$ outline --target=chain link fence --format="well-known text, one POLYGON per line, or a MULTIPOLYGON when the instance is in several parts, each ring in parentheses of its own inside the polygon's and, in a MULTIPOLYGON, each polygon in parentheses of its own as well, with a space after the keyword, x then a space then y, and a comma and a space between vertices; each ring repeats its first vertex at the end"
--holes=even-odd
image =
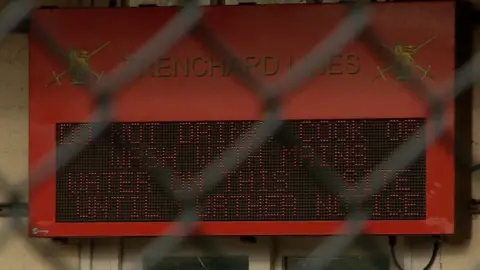
MULTIPOLYGON (((414 75, 410 67, 394 60, 394 53, 383 46, 380 38, 370 26, 372 7, 369 0, 361 0, 348 3, 349 14, 340 22, 330 36, 321 41, 305 56, 310 61, 303 61, 293 67, 291 71, 274 83, 267 83, 248 73, 236 56, 215 35, 203 21, 203 10, 195 0, 190 0, 185 2, 176 15, 132 56, 127 66, 116 67, 100 81, 93 77, 91 71, 83 70, 82 74, 90 83, 84 89, 96 95, 96 107, 91 114, 90 121, 101 124, 92 135, 94 139, 107 130, 112 120, 109 98, 147 70, 154 61, 163 55, 185 35, 190 33, 214 53, 233 64, 232 70, 237 78, 264 103, 263 120, 255 124, 249 132, 255 132, 257 136, 246 136, 239 138, 236 149, 257 149, 272 135, 283 145, 298 145, 297 138, 283 125, 279 112, 283 102, 292 93, 296 91, 299 85, 315 76, 322 68, 352 40, 357 39, 378 56, 380 60, 388 64, 396 63, 393 70, 417 79, 405 82, 411 91, 430 106, 429 125, 429 137, 426 136, 426 126, 421 128, 420 133, 426 140, 410 139, 378 167, 371 177, 372 194, 381 190, 385 183, 382 169, 402 169, 418 158, 429 144, 442 135, 449 146, 453 144, 453 138, 444 133, 446 126, 443 113, 444 104, 453 96, 433 96, 428 93, 453 93, 456 97, 473 84, 474 78, 480 75, 480 69, 472 69, 480 64, 480 54, 474 56, 471 61, 456 72, 455 77, 445 78, 444 84, 437 90, 432 90, 414 75), (455 89, 448 91, 451 85, 455 85, 455 89)), ((325 238, 304 260, 311 260, 307 267, 317 270, 326 268, 333 258, 340 254, 349 246, 358 239, 371 212, 365 205, 364 197, 343 189, 332 171, 305 164, 305 169, 311 171, 317 177, 318 181, 349 200, 349 204, 357 206, 348 215, 340 232, 340 236, 325 238)), ((225 254, 211 238, 157 237, 142 252, 147 269, 161 269, 162 262, 172 250, 184 241, 190 241, 195 245, 211 254, 220 255, 225 254)), ((47 164, 55 164, 57 170, 63 167, 81 151, 84 146, 76 145, 63 145, 56 151, 54 148, 30 174, 30 179, 22 184, 34 188, 41 183, 50 172, 45 168, 52 168, 47 164), (55 162, 57 153, 61 157, 59 162, 55 162)), ((0 12, 0 39, 2 39, 26 18, 35 5, 33 0, 13 0, 0 12)), ((207 193, 222 181, 223 175, 216 164, 221 159, 224 165, 224 170, 234 170, 238 159, 245 160, 249 153, 245 151, 238 153, 232 150, 227 150, 203 172, 204 176, 205 186, 202 192, 207 193)), ((24 236, 28 226, 21 217, 25 216, 25 209, 21 206, 22 188, 10 186, 5 175, 0 175, 0 189, 9 196, 13 207, 11 213, 11 228, 24 236)), ((177 219, 177 225, 170 228, 174 234, 188 236, 196 229, 196 223, 200 220, 191 206, 193 198, 202 194, 198 191, 186 194, 176 193, 171 195, 184 202, 186 210, 177 219)), ((30 31, 53 56, 68 64, 68 54, 49 34, 41 25, 33 22, 30 31)), ((28 241, 42 257, 47 258, 53 269, 69 269, 60 259, 55 259, 56 250, 52 245, 34 241, 28 241)), ((164 172, 160 169, 147 171, 161 184, 164 178, 164 172)), ((223 269, 235 268, 226 257, 217 266, 223 269)), ((368 250, 379 249, 372 241, 363 242, 368 250)), ((7 237, 10 232, 5 232, 1 237, 7 237)), ((446 146, 447 152, 452 150, 446 146)), ((139 264, 138 269, 144 269, 139 264)))

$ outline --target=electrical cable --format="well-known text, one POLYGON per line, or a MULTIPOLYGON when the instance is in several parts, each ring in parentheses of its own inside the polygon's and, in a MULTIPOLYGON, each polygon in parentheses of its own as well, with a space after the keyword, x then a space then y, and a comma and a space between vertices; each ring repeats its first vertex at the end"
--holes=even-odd
MULTIPOLYGON (((430 270, 434 263, 436 259, 438 252, 440 248, 440 237, 438 236, 434 236, 433 248, 431 256, 429 261, 427 264, 423 269, 424 270, 430 270)), ((404 270, 404 269, 398 261, 395 251, 396 241, 396 236, 389 236, 389 243, 391 256, 394 264, 398 270, 404 270)))
POLYGON ((472 172, 476 172, 476 171, 480 170, 480 164, 475 164, 477 165, 472 166, 472 172))
MULTIPOLYGON (((436 259, 438 252, 440 248, 440 239, 438 236, 434 236, 433 248, 431 256, 429 261, 425 267, 424 266, 423 270, 430 270, 433 265, 436 259)), ((396 240, 396 236, 389 236, 389 240, 390 252, 394 264, 398 270, 404 270, 400 263, 399 263, 395 252, 396 240)), ((480 164, 476 164, 471 167, 472 172, 476 172, 476 171, 480 170, 480 164)), ((474 203, 477 200, 473 200, 474 203)))

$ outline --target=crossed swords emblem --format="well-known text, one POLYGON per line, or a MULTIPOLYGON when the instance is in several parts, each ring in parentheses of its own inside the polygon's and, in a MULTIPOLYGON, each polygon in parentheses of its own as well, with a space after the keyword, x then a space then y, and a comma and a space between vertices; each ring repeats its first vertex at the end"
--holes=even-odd
MULTIPOLYGON (((417 64, 414 57, 420 49, 424 47, 434 40, 438 36, 436 35, 417 46, 409 45, 404 46, 398 42, 393 49, 393 52, 395 57, 395 61, 390 65, 384 68, 377 66, 378 74, 372 81, 382 78, 383 80, 387 80, 386 73, 391 70, 394 71, 396 79, 403 81, 410 79, 410 74, 405 74, 394 69, 400 64, 402 64, 410 66, 415 67, 420 70, 424 74, 420 77, 422 80, 428 77, 434 79, 430 73, 431 67, 429 64, 426 68, 417 64)), ((384 46, 388 48, 385 44, 384 46)))
POLYGON ((93 71, 90 67, 89 62, 90 58, 107 47, 110 43, 110 40, 91 52, 84 50, 78 50, 74 48, 70 51, 68 56, 69 64, 68 68, 64 71, 60 73, 53 72, 53 77, 50 82, 45 85, 48 87, 55 84, 62 85, 61 80, 65 75, 69 75, 70 79, 71 85, 76 86, 84 85, 86 83, 85 78, 86 77, 84 72, 87 71, 94 75, 97 79, 97 81, 101 79, 104 73, 103 71, 99 74, 93 71))
MULTIPOLYGON (((103 71, 99 74, 90 69, 89 59, 105 48, 110 45, 110 41, 106 42, 96 49, 90 52, 85 50, 79 51, 73 48, 69 53, 69 65, 67 69, 60 73, 53 72, 53 78, 44 86, 49 87, 55 84, 62 85, 61 80, 65 75, 69 75, 71 84, 75 86, 83 85, 86 83, 84 73, 86 70, 92 74, 97 78, 97 81, 101 79, 104 73, 103 71)), ((406 64, 417 68, 424 73, 421 77, 422 80, 428 77, 434 79, 430 73, 431 69, 430 64, 425 68, 417 64, 414 57, 420 49, 424 47, 434 40, 438 36, 436 35, 417 46, 409 45, 404 46, 399 43, 393 49, 395 60, 392 64, 384 68, 377 66, 378 74, 372 81, 382 78, 383 80, 387 80, 386 73, 391 70, 395 71, 395 67, 399 64, 406 64)), ((406 80, 410 79, 409 74, 402 74, 399 72, 395 72, 396 80, 406 80)))

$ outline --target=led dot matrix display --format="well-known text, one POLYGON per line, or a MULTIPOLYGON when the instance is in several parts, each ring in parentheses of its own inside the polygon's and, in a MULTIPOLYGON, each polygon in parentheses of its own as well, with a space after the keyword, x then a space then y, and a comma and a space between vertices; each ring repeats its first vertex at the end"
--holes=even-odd
MULTIPOLYGON (((203 189, 205 176, 204 169, 239 140, 248 140, 255 136, 253 121, 215 121, 211 122, 155 122, 113 123, 108 131, 95 141, 79 141, 82 134, 92 134, 97 126, 93 124, 58 123, 56 127, 57 145, 72 144, 88 144, 87 148, 66 166, 56 173, 56 222, 147 222, 173 221, 183 210, 183 206, 172 198, 171 193, 177 191, 186 192, 203 189), (153 177, 155 174, 163 176, 161 182, 153 177)), ((307 120, 290 120, 284 122, 285 128, 297 138, 297 144, 283 145, 278 137, 271 137, 257 150, 234 147, 231 152, 239 156, 245 151, 250 154, 244 163, 238 162, 238 170, 226 171, 224 159, 218 159, 217 167, 223 172, 224 180, 206 196, 196 198, 196 213, 205 221, 311 221, 342 220, 351 208, 348 201, 340 195, 328 191, 327 186, 304 165, 318 166, 329 177, 347 189, 358 191, 359 196, 367 196, 371 188, 369 174, 411 136, 421 139, 418 133, 420 126, 424 124, 424 119, 406 119, 307 120)), ((426 174, 425 153, 403 170, 383 170, 384 181, 391 177, 392 181, 379 193, 375 195, 366 203, 372 210, 371 220, 421 220, 426 218, 426 174)))

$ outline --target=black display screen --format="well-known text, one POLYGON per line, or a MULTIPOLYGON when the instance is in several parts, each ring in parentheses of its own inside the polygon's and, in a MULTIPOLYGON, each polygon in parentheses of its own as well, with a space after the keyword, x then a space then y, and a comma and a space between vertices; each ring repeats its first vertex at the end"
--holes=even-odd
MULTIPOLYGON (((221 153, 232 146, 242 134, 252 127, 253 121, 214 121, 210 122, 155 122, 113 123, 108 131, 95 141, 79 141, 80 134, 93 133, 96 124, 58 123, 56 127, 57 145, 72 144, 85 144, 85 149, 66 166, 56 173, 56 222, 152 222, 171 221, 184 211, 182 204, 173 199, 171 193, 177 190, 203 189, 203 171, 221 153), (164 173, 161 182, 153 177, 149 172, 160 168, 164 173)), ((340 181, 345 189, 355 189, 360 196, 369 192, 369 175, 384 160, 388 157, 412 135, 417 134, 418 140, 424 139, 418 135, 420 126, 424 124, 424 119, 358 119, 354 120, 298 120, 284 121, 284 125, 297 139, 298 143, 286 145, 274 135, 256 151, 252 150, 249 158, 234 171, 226 171, 221 161, 217 167, 224 173, 224 181, 207 195, 196 200, 196 212, 203 221, 313 221, 342 220, 349 211, 349 203, 341 195, 330 192, 319 178, 315 176, 303 165, 307 164, 321 168, 330 168, 338 177, 333 181, 340 181), (359 186, 362 179, 367 179, 367 184, 359 186)), ((393 180, 378 194, 374 195, 366 204, 372 208, 371 220, 421 220, 426 218, 426 153, 403 170, 384 170, 385 178, 393 176, 393 180)))

